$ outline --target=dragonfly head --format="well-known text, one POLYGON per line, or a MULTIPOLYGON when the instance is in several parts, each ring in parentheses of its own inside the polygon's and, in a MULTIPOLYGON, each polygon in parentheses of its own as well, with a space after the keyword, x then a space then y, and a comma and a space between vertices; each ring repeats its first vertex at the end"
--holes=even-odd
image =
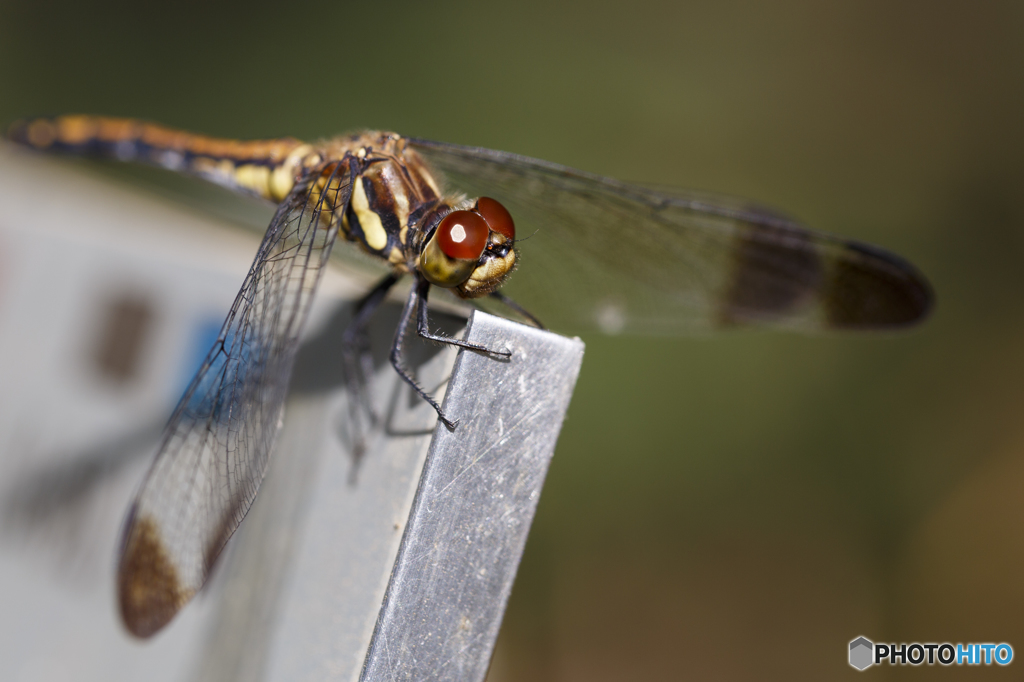
POLYGON ((428 281, 440 287, 452 289, 462 298, 474 298, 486 295, 497 289, 515 268, 516 260, 514 223, 508 211, 496 200, 482 196, 468 209, 451 211, 441 218, 420 255, 418 269, 428 281))

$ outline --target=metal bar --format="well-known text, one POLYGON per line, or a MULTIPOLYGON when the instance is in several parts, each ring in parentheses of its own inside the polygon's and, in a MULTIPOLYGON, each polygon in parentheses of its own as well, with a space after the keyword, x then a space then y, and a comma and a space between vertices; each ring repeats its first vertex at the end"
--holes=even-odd
MULTIPOLYGON (((378 398, 379 424, 359 436, 352 432, 352 397, 344 389, 335 342, 350 318, 350 305, 335 308, 305 342, 298 361, 284 427, 268 477, 209 592, 218 599, 196 680, 356 680, 363 670, 363 679, 483 679, 549 462, 582 359, 583 343, 476 312, 466 336, 472 342, 514 349, 511 362, 410 340, 408 362, 427 389, 439 394, 449 379, 444 408, 461 421, 454 433, 436 424, 436 414, 393 372, 383 352, 377 354, 370 394, 378 398), (357 458, 354 445, 361 437, 366 448, 357 458)), ((387 303, 372 321, 371 340, 389 339, 400 307, 387 303)), ((431 326, 448 335, 461 334, 463 319, 434 313, 431 326)))
POLYGON ((466 340, 494 348, 509 347, 514 354, 507 364, 473 352, 460 352, 444 405, 446 412, 462 421, 453 432, 438 426, 430 449, 360 680, 456 680, 470 682, 484 679, 545 476, 582 361, 583 343, 477 312, 471 321, 466 340))

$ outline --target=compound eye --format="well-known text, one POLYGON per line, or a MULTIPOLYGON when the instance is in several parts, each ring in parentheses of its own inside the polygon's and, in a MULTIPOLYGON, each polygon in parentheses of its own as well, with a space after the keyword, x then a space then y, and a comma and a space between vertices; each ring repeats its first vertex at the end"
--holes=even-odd
POLYGON ((513 220, 507 209, 498 201, 488 197, 480 197, 474 209, 478 213, 484 218, 491 230, 503 235, 508 239, 514 241, 515 237, 515 228, 513 220))
POLYGON ((450 213, 442 219, 436 230, 436 240, 442 252, 450 258, 464 260, 478 260, 482 254, 486 245, 489 234, 488 224, 483 217, 471 211, 461 210, 450 213))

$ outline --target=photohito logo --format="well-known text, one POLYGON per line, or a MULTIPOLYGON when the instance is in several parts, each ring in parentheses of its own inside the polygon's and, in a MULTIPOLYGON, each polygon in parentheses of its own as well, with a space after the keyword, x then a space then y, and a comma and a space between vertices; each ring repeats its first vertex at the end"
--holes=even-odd
POLYGON ((988 643, 954 644, 946 643, 876 644, 862 636, 849 642, 849 664, 858 670, 864 670, 873 665, 887 662, 891 665, 919 665, 923 663, 930 665, 938 664, 946 666, 953 665, 1007 665, 1013 660, 1013 648, 1005 643, 996 644, 988 643))

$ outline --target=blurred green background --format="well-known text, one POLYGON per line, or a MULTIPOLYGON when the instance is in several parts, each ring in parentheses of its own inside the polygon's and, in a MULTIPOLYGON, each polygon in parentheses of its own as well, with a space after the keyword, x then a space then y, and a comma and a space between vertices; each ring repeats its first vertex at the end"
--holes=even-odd
MULTIPOLYGON (((932 279, 939 300, 934 316, 924 327, 901 335, 801 337, 773 332, 698 339, 587 338, 587 356, 502 631, 491 680, 819 680, 857 674, 846 663, 846 644, 860 634, 876 641, 1008 642, 1024 653, 1024 137, 1024 5, 1019 2, 822 2, 438 3, 252 3, 231 7, 194 3, 7 2, 0 5, 0 121, 41 113, 82 112, 141 117, 206 133, 242 138, 287 135, 314 138, 363 127, 514 151, 625 179, 720 191, 779 207, 820 229, 882 245, 911 259, 932 279)), ((873 669, 875 677, 994 673, 993 670, 873 669)))

